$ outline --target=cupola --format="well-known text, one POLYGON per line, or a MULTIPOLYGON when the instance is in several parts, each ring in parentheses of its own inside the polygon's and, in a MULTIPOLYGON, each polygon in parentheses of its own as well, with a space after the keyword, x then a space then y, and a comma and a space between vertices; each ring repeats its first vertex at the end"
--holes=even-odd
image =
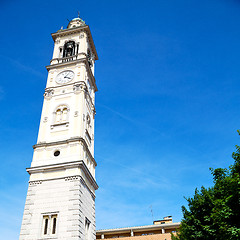
POLYGON ((78 17, 73 19, 69 22, 69 23, 67 27, 68 29, 71 28, 83 26, 87 25, 84 23, 86 22, 82 20, 82 19, 78 17))

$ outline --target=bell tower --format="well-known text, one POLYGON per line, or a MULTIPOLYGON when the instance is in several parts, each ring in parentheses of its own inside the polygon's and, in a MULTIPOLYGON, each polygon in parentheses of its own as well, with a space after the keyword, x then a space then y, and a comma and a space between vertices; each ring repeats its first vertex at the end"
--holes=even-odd
POLYGON ((94 158, 94 129, 95 107, 95 94, 97 88, 94 76, 94 65, 98 57, 89 27, 82 19, 78 17, 69 22, 67 29, 62 29, 52 34, 54 45, 53 57, 49 66, 46 67, 48 71, 47 83, 44 95, 44 100, 37 142, 33 147, 34 151, 31 167, 26 170, 30 176, 28 189, 19 240, 60 239, 76 239, 92 240, 96 239, 95 230, 95 191, 98 187, 95 178, 95 172, 96 162, 94 158))

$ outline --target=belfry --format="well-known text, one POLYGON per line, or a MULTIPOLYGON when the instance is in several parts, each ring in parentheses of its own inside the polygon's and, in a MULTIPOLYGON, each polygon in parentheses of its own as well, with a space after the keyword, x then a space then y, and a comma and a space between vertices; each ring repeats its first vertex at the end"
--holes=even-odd
POLYGON ((31 167, 26 170, 30 176, 28 189, 19 240, 59 239, 72 240, 82 239, 87 240, 96 239, 95 228, 95 191, 98 187, 95 178, 95 172, 96 162, 94 158, 94 129, 95 107, 95 94, 97 88, 94 76, 94 65, 98 57, 89 27, 82 19, 78 17, 69 22, 67 29, 62 29, 52 34, 54 45, 53 57, 49 66, 46 67, 48 71, 47 83, 44 95, 44 100, 37 142, 33 147, 34 151, 31 167))

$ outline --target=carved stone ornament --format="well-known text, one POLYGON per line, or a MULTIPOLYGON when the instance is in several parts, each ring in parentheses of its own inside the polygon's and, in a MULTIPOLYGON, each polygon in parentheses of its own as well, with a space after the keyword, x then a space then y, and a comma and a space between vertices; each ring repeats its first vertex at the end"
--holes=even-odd
POLYGON ((78 83, 74 85, 73 88, 74 93, 80 93, 82 91, 86 91, 86 87, 84 83, 78 83))
POLYGON ((74 117, 78 117, 78 111, 75 111, 74 116, 74 117))
POLYGON ((30 181, 29 184, 30 186, 35 185, 36 185, 42 184, 42 181, 30 181))
POLYGON ((57 44, 61 43, 60 42, 60 39, 56 39, 55 42, 57 44))
POLYGON ((78 176, 69 176, 71 177, 67 177, 66 176, 65 181, 75 181, 80 179, 80 177, 78 176))
POLYGON ((84 33, 81 33, 79 37, 80 39, 84 38, 84 33))
POLYGON ((48 99, 52 98, 53 94, 54 94, 54 90, 52 89, 46 89, 44 94, 44 98, 48 99))
POLYGON ((48 121, 48 117, 44 117, 44 118, 43 122, 47 122, 48 121))

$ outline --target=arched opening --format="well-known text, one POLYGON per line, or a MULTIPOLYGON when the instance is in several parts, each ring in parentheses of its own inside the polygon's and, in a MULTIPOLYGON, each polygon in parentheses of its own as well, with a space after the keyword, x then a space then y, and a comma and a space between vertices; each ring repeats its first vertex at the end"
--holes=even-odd
POLYGON ((88 63, 91 68, 92 65, 92 61, 91 52, 89 48, 87 50, 87 55, 88 63))
POLYGON ((55 125, 66 124, 69 120, 69 111, 70 109, 65 105, 59 105, 53 113, 54 115, 53 124, 55 125))
POLYGON ((62 114, 61 109, 57 109, 56 114, 56 123, 60 123, 61 121, 61 116, 62 114))
POLYGON ((63 108, 62 115, 62 120, 63 122, 67 121, 68 108, 67 110, 67 108, 63 108))
POLYGON ((75 43, 74 41, 70 41, 65 43, 63 53, 63 57, 69 57, 75 55, 75 43))

